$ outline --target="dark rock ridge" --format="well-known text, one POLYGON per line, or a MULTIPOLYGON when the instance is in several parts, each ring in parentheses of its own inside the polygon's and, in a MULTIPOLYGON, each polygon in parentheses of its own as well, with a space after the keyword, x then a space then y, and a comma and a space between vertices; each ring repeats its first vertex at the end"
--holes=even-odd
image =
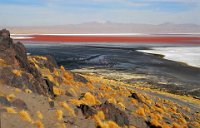
MULTIPOLYGON (((53 94, 52 89, 49 89, 48 85, 46 84, 45 80, 43 80, 41 73, 35 68, 34 64, 28 61, 26 49, 23 44, 19 42, 15 43, 14 42, 10 37, 10 33, 8 30, 4 29, 0 31, 0 59, 4 61, 5 61, 6 66, 0 66, 0 82, 1 82, 7 85, 13 86, 19 88, 24 89, 28 88, 34 92, 45 95, 52 94, 53 94), (21 72, 19 77, 13 73, 13 69, 21 72)), ((52 70, 54 65, 56 65, 55 62, 51 61, 53 62, 48 64, 46 63, 45 65, 52 70)), ((51 57, 50 62, 52 59, 51 57)))
POLYGON ((103 111, 107 120, 111 120, 115 122, 120 126, 122 126, 129 125, 129 121, 127 113, 126 113, 118 108, 113 104, 106 101, 106 102, 100 105, 92 106, 93 107, 86 105, 82 104, 77 108, 80 108, 84 116, 86 116, 86 118, 93 115, 97 113, 97 111, 103 111))

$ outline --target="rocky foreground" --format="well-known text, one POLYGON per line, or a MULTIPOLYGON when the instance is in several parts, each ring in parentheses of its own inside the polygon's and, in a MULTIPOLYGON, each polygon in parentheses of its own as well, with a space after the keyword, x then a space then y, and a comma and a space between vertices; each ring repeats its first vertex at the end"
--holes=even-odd
POLYGON ((59 68, 53 58, 49 56, 27 56, 25 46, 21 43, 14 43, 10 36, 9 30, 0 30, 0 100, 1 128, 65 128, 70 127, 91 128, 95 127, 102 128, 134 127, 141 128, 172 128, 200 128, 200 100, 184 96, 177 96, 169 94, 164 94, 160 92, 137 87, 124 83, 113 80, 106 79, 102 76, 91 75, 87 74, 82 75, 70 72, 62 66, 59 68))

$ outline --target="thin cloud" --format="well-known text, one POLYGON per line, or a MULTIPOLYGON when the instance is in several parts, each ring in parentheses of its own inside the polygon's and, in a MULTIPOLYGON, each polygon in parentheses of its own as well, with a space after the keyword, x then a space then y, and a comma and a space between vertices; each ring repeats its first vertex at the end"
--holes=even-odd
POLYGON ((54 25, 59 24, 80 23, 94 21, 106 21, 128 23, 143 23, 158 24, 166 22, 179 23, 189 23, 200 24, 200 0, 73 0, 28 0, 8 0, 6 1, 0 1, 0 9, 1 7, 0 15, 1 19, 0 22, 0 26, 5 25, 54 25))

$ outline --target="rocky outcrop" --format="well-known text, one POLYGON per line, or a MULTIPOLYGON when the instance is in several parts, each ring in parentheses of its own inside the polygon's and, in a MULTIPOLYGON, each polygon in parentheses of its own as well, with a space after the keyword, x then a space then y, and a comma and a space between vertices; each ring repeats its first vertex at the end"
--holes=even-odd
POLYGON ((107 120, 111 120, 115 122, 120 126, 124 126, 127 125, 128 127, 129 123, 128 115, 123 111, 118 108, 113 104, 106 101, 106 102, 100 105, 93 106, 91 107, 87 105, 82 104, 77 108, 80 108, 84 116, 87 117, 91 116, 95 114, 99 111, 103 111, 105 115, 105 117, 107 120))
POLYGON ((53 92, 49 92, 53 90, 49 88, 46 83, 43 79, 41 74, 32 63, 28 61, 27 55, 26 53, 26 49, 23 44, 19 42, 15 43, 13 41, 10 37, 10 33, 8 30, 4 29, 0 31, 0 59, 5 63, 4 66, 0 66, 0 79, 4 84, 24 89, 28 88, 34 92, 45 95, 50 94, 54 93, 53 92))

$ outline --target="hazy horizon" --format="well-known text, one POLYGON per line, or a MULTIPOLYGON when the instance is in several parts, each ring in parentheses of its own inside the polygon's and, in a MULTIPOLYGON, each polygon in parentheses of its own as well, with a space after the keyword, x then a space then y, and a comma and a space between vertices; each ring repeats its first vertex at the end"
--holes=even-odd
POLYGON ((22 0, 7 0, 5 1, 0 1, 0 6, 1 10, 0 14, 1 18, 0 22, 0 26, 50 26, 72 24, 78 24, 90 22, 98 22, 103 23, 107 22, 122 23, 151 24, 157 25, 165 23, 184 24, 196 24, 200 25, 200 1, 198 0, 142 0, 138 1, 134 0, 79 0, 75 1, 61 0, 28 0, 30 1, 22 0))

